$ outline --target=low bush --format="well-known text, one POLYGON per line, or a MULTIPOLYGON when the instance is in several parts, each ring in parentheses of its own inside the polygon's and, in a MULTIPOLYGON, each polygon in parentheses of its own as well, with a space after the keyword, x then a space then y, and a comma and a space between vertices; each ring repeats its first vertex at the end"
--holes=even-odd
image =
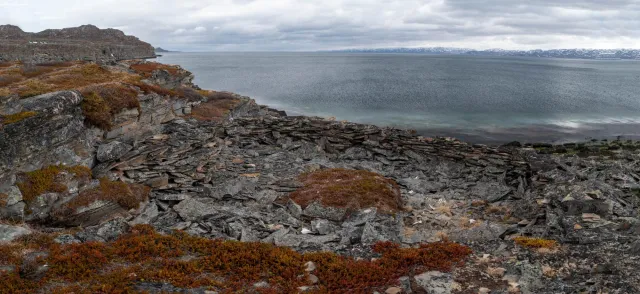
POLYGON ((111 129, 112 125, 112 121, 111 110, 110 108, 103 98, 94 92, 91 92, 87 94, 83 94, 84 98, 81 105, 86 122, 101 129, 106 130, 111 129))
POLYGON ((143 62, 145 63, 134 64, 130 66, 131 69, 140 74, 146 78, 151 77, 153 72, 157 70, 165 70, 172 75, 176 75, 178 71, 178 67, 154 62, 143 62))
POLYGON ((22 77, 18 75, 1 75, 0 78, 0 87, 6 87, 22 80, 22 77))
POLYGON ((17 185, 21 192, 24 200, 28 203, 32 201, 41 194, 50 192, 61 193, 66 191, 67 187, 59 183, 58 178, 63 172, 70 173, 79 178, 84 178, 86 179, 91 177, 91 171, 89 168, 81 166, 73 166, 53 165, 37 170, 19 175, 19 179, 17 185))
POLYGON ((17 92, 20 97, 26 98, 43 94, 50 92, 55 91, 55 86, 38 80, 30 79, 32 80, 28 80, 23 84, 21 84, 18 88, 17 92))
POLYGON ((224 293, 297 293, 300 286, 308 285, 304 263, 311 261, 315 263, 317 269, 312 273, 320 279, 316 289, 311 293, 368 293, 385 290, 386 286, 397 284, 398 277, 429 270, 450 271, 454 267, 462 264, 471 252, 469 248, 455 243, 443 242, 424 244, 416 248, 402 248, 397 244, 386 242, 375 244, 372 249, 381 257, 374 261, 358 260, 328 252, 322 252, 302 254, 291 249, 258 242, 245 242, 214 240, 192 236, 180 231, 165 235, 157 233, 148 225, 138 225, 114 242, 106 243, 92 242, 64 245, 46 241, 45 237, 33 239, 36 244, 17 242, 0 245, 0 261, 0 265, 20 265, 26 248, 37 248, 48 251, 50 255, 42 262, 49 265, 49 270, 42 280, 35 282, 14 272, 0 272, 0 293, 32 293, 45 291, 55 293, 134 293, 136 283, 166 283, 185 289, 201 288, 224 293), (259 281, 267 281, 268 287, 256 289, 252 286, 259 281))
POLYGON ((108 84, 88 87, 83 89, 82 93, 85 98, 82 103, 82 109, 88 123, 105 130, 110 130, 112 126, 113 117, 120 112, 126 109, 140 108, 140 104, 138 98, 138 92, 129 86, 124 84, 117 83, 115 84, 108 84))
POLYGON ((338 207, 352 209, 359 209, 371 207, 377 207, 381 212, 392 213, 402 210, 402 204, 400 190, 396 182, 380 175, 372 172, 361 170, 337 169, 327 169, 303 174, 298 178, 305 186, 290 194, 290 198, 304 208, 316 200, 326 206, 338 207))
POLYGON ((105 178, 100 180, 99 187, 81 192, 77 197, 62 205, 55 213, 57 217, 64 217, 73 214, 77 208, 84 207, 89 205, 97 201, 107 201, 115 203, 127 210, 139 208, 140 203, 148 199, 150 188, 142 185, 134 184, 129 184, 122 182, 112 182, 105 178))

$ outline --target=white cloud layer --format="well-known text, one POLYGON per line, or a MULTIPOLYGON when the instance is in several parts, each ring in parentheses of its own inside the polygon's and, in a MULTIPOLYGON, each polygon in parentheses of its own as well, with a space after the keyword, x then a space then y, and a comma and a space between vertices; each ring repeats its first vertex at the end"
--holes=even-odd
POLYGON ((15 24, 27 31, 39 31, 49 28, 59 28, 90 24, 103 28, 111 27, 120 29, 155 45, 177 50, 201 51, 323 50, 327 49, 414 46, 447 46, 479 49, 496 48, 514 49, 557 48, 640 48, 640 0, 399 0, 146 0, 54 0, 0 0, 0 23, 15 24))

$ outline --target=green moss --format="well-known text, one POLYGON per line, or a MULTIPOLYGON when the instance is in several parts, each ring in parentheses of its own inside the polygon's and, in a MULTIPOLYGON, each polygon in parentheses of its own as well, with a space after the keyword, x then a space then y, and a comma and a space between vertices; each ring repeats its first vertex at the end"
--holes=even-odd
POLYGON ((31 111, 24 111, 22 112, 2 117, 1 116, 2 120, 1 121, 5 124, 12 124, 37 115, 37 112, 31 111))

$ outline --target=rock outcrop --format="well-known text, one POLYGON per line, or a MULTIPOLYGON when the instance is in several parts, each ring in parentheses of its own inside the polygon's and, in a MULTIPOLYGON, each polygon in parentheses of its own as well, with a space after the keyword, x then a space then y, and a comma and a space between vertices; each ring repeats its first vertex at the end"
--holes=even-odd
POLYGON ((126 35, 121 31, 114 29, 100 29, 92 25, 85 25, 78 27, 55 30, 51 29, 36 33, 23 32, 19 27, 10 25, 1 25, 0 30, 0 61, 8 61, 19 60, 29 63, 39 63, 80 60, 100 62, 102 63, 128 59, 145 58, 155 57, 154 48, 149 44, 141 41, 135 37, 126 35))
MULTIPOLYGON (((352 265, 372 266, 378 274, 388 265, 376 263, 385 250, 437 248, 438 252, 418 258, 415 251, 405 260, 450 260, 440 253, 451 245, 468 262, 452 270, 439 263, 427 268, 416 267, 370 288, 339 284, 341 279, 326 281, 328 269, 319 262, 342 260, 334 257, 298 264, 308 274, 299 291, 330 289, 344 292, 437 293, 639 293, 640 279, 635 273, 640 252, 640 142, 596 142, 562 145, 512 143, 504 146, 471 145, 451 138, 424 138, 409 131, 309 117, 288 117, 285 113, 264 107, 245 97, 202 91, 191 84, 192 76, 179 68, 154 64, 133 67, 126 63, 118 72, 138 70, 140 82, 121 86, 137 102, 113 114, 110 129, 100 129, 88 124, 82 106, 96 92, 63 91, 19 99, 16 94, 0 98, 0 219, 37 224, 41 230, 59 232, 54 242, 65 244, 123 241, 117 244, 138 255, 138 245, 156 244, 161 247, 144 247, 143 252, 160 252, 181 260, 161 260, 170 269, 200 270, 186 262, 201 257, 183 255, 163 245, 194 241, 193 237, 251 242, 258 247, 286 246, 301 252, 329 251, 366 262, 348 261, 352 265), (322 183, 309 189, 303 176, 328 171, 331 195, 340 195, 340 183, 354 183, 343 174, 374 174, 349 192, 367 194, 384 183, 393 206, 359 196, 332 202, 322 183), (214 112, 191 113, 215 102, 226 107, 218 120, 198 119, 214 112), (166 241, 149 242, 151 227, 165 235, 155 237, 166 241), (330 172, 340 170, 342 175, 333 179, 330 172), (65 231, 68 226, 80 227, 74 232, 65 231), (355 199, 362 202, 340 205, 355 199)), ((197 284, 152 275, 153 283, 135 277, 149 272, 126 272, 126 283, 150 292, 186 292, 197 284)), ((0 240, 17 240, 32 230, 24 226, 0 225, 0 240)), ((6 266, 0 258, 0 274, 33 259, 27 256, 6 266)), ((31 272, 21 272, 18 279, 39 278, 42 267, 31 266, 31 272)), ((269 288, 271 281, 252 281, 250 285, 234 285, 243 289, 269 288)), ((211 253, 212 247, 196 241, 189 246, 211 253)), ((252 255, 240 255, 250 259, 248 269, 256 264, 252 255)), ((21 33, 15 29, 4 32, 6 36, 21 33)), ((254 259, 263 260, 274 256, 270 253, 254 259)), ((213 286, 222 287, 216 275, 213 286)), ((352 272, 338 268, 342 276, 352 272)), ((304 275, 292 275, 300 281, 304 275)))

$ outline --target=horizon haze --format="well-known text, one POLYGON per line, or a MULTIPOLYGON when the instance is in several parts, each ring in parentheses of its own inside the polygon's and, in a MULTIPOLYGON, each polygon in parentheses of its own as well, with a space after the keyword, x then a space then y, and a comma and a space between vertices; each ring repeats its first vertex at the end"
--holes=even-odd
POLYGON ((170 1, 140 0, 135 7, 122 0, 105 0, 88 3, 70 0, 55 1, 31 0, 0 0, 0 23, 17 25, 27 32, 74 27, 89 23, 102 28, 116 28, 161 48, 184 51, 301 51, 409 47, 452 47, 482 50, 496 48, 515 50, 584 48, 595 49, 640 48, 640 2, 632 0, 597 1, 593 0, 582 1, 566 0, 560 1, 488 0, 434 0, 422 1, 400 0, 395 1, 369 0, 348 1, 344 0, 314 1, 274 0, 224 0, 213 3, 204 0, 170 1))

